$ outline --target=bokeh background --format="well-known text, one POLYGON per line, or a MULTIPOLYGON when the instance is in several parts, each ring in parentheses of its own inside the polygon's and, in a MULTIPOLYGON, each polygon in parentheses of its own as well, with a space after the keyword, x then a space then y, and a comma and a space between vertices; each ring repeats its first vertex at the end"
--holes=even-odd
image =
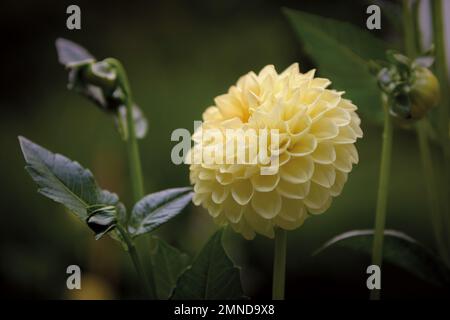
MULTIPOLYGON (((81 97, 66 89, 67 74, 57 60, 54 44, 56 37, 64 37, 80 43, 98 58, 115 57, 121 60, 127 69, 135 99, 149 119, 149 135, 140 143, 147 192, 189 184, 187 165, 174 166, 170 160, 171 132, 178 127, 193 129, 193 120, 201 120, 201 112, 242 75, 251 70, 258 71, 267 64, 274 64, 279 71, 298 61, 304 72, 314 67, 314 61, 303 53, 302 46, 279 8, 285 6, 347 21, 365 28, 367 1, 237 1, 181 1, 18 1, 4 0, 1 5, 0 33, 2 37, 1 59, 0 174, 1 213, 0 218, 0 296, 11 298, 67 299, 78 298, 135 298, 139 296, 134 271, 127 256, 115 241, 107 237, 96 242, 89 230, 60 206, 38 194, 35 185, 25 171, 16 136, 23 135, 53 151, 66 155, 92 170, 101 186, 118 193, 129 206, 131 197, 124 145, 115 131, 112 119, 81 97), (82 291, 66 290, 66 266, 77 263, 82 269, 82 291), (78 3, 82 12, 82 31, 66 30, 66 6, 78 3)), ((287 298, 348 298, 367 299, 366 283, 368 258, 342 249, 331 250, 318 257, 312 257, 311 253, 332 237, 344 231, 373 227, 380 152, 381 129, 363 118, 364 138, 358 142, 361 163, 355 167, 343 192, 327 213, 308 220, 303 227, 289 234, 287 284, 287 298)), ((387 227, 404 231, 428 246, 434 247, 416 139, 412 132, 398 131, 395 136, 387 227)), ((230 231, 226 235, 227 249, 242 269, 242 278, 246 293, 251 297, 270 298, 273 241, 260 237, 247 242, 230 231)), ((182 215, 160 229, 158 235, 193 257, 216 228, 204 210, 190 205, 182 215)), ((390 265, 386 265, 383 274, 384 298, 441 297, 446 293, 421 281, 390 265)), ((394 39, 399 36, 388 22, 382 20, 382 30, 375 35, 394 39)))

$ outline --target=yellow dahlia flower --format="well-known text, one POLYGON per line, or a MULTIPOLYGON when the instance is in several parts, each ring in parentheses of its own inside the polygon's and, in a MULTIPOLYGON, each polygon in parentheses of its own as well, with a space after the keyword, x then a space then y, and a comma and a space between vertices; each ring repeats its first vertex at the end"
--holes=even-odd
MULTIPOLYGON (((187 161, 190 165, 190 179, 195 191, 193 202, 206 208, 218 224, 229 224, 246 238, 251 240, 257 233, 273 238, 275 227, 291 230, 301 226, 308 215, 320 214, 328 209, 333 198, 340 194, 354 163, 358 163, 358 154, 354 144, 362 135, 360 119, 356 113, 357 107, 349 100, 342 98, 343 92, 327 89, 331 82, 327 79, 314 77, 314 70, 300 74, 298 64, 294 64, 278 75, 273 65, 265 66, 258 75, 252 71, 240 78, 235 86, 231 87, 227 93, 215 98, 215 106, 208 107, 203 115, 203 123, 194 134, 193 139, 196 143, 187 156, 187 161), (277 139, 268 139, 267 150, 269 157, 277 156, 278 164, 277 171, 268 174, 261 171, 268 163, 259 159, 245 163, 218 161, 227 158, 236 159, 236 148, 216 148, 217 142, 209 136, 204 138, 205 130, 214 130, 224 135, 227 129, 237 130, 239 137, 253 128, 258 136, 258 129, 272 129, 278 132, 277 139), (211 152, 211 146, 216 162, 197 161, 206 151, 211 152), (277 141, 276 148, 272 145, 277 141)), ((239 139, 235 137, 224 137, 225 146, 235 145, 239 139)), ((254 157, 246 147, 245 155, 249 158, 254 157)))

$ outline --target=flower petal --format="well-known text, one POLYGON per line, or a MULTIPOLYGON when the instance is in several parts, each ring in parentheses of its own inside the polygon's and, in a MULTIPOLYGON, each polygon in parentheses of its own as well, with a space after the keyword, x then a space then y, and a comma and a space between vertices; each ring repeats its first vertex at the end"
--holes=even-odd
POLYGON ((311 155, 312 159, 317 163, 324 164, 329 164, 333 163, 336 159, 336 154, 333 143, 326 141, 322 141, 324 142, 319 143, 317 147, 311 155))
POLYGON ((279 174, 269 175, 265 175, 257 174, 251 178, 251 181, 255 190, 261 192, 267 192, 271 191, 275 189, 280 179, 280 178, 279 174))
POLYGON ((212 190, 211 198, 214 203, 219 204, 223 203, 227 197, 229 193, 229 188, 227 187, 221 186, 220 184, 216 184, 212 190))
POLYGON ((285 164, 280 168, 280 174, 283 179, 292 183, 303 183, 311 179, 314 171, 314 163, 311 157, 307 156, 303 157, 299 157, 291 158, 291 160, 285 164))
POLYGON ((308 181, 304 183, 296 184, 281 179, 277 187, 277 190, 282 196, 293 199, 302 199, 306 197, 309 192, 310 184, 310 182, 308 181))
POLYGON ((240 205, 244 205, 248 204, 251 199, 253 195, 254 191, 253 187, 251 183, 248 179, 238 179, 232 184, 231 189, 233 199, 240 205))
POLYGON ((282 201, 282 207, 279 214, 281 217, 287 221, 295 222, 303 218, 301 217, 305 215, 306 215, 306 210, 303 204, 302 200, 291 199, 287 198, 283 198, 282 201))
POLYGON ((315 164, 315 166, 314 173, 312 177, 312 181, 326 188, 329 188, 334 184, 336 176, 335 169, 333 165, 329 165, 315 164))
POLYGON ((336 170, 336 177, 335 182, 331 188, 330 189, 330 195, 334 197, 339 195, 341 193, 346 181, 347 181, 348 174, 347 173, 336 170))
POLYGON ((310 154, 316 149, 318 143, 314 135, 310 134, 306 134, 297 141, 293 146, 289 148, 287 152, 292 156, 296 157, 303 156, 310 154))
POLYGON ((276 216, 279 212, 281 208, 281 198, 279 194, 275 191, 269 192, 255 192, 252 198, 251 204, 254 210, 265 219, 270 219, 276 216))
POLYGON ((332 120, 327 118, 323 118, 316 122, 312 125, 309 132, 315 136, 319 141, 322 140, 326 140, 335 138, 339 133, 339 130, 337 126, 332 120))
POLYGON ((303 200, 308 209, 319 209, 325 206, 325 205, 330 197, 330 194, 329 190, 315 183, 311 183, 310 190, 310 191, 307 197, 303 200))
POLYGON ((257 233, 261 234, 270 238, 273 238, 274 236, 273 224, 272 224, 271 220, 265 219, 255 212, 255 210, 250 206, 248 206, 244 212, 244 216, 247 222, 257 233))
POLYGON ((222 204, 223 211, 226 216, 230 222, 235 223, 239 222, 242 216, 245 207, 242 206, 237 203, 232 197, 228 197, 222 204))

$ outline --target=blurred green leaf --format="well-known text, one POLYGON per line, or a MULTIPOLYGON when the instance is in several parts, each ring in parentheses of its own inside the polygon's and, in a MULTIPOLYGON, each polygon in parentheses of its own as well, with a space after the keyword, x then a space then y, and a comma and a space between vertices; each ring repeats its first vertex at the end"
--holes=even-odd
MULTIPOLYGON (((383 260, 405 270, 421 279, 438 286, 450 285, 450 271, 440 259, 435 254, 418 242, 409 236, 399 231, 391 230, 386 230, 384 236, 383 260)), ((330 248, 340 247, 350 249, 370 255, 372 251, 373 234, 373 230, 354 230, 342 234, 335 237, 326 243, 313 254, 318 254, 330 248)))
POLYGON ((88 216, 87 210, 91 206, 100 204, 116 206, 119 202, 117 195, 108 191, 99 188, 92 174, 89 170, 84 168, 77 162, 71 160, 62 155, 53 153, 23 137, 19 137, 20 144, 26 163, 26 169, 32 178, 40 187, 38 191, 45 196, 57 202, 62 204, 84 221, 88 216))
POLYGON ((386 46, 382 41, 374 37, 370 33, 348 23, 335 20, 299 11, 284 9, 284 11, 306 51, 317 64, 320 74, 331 79, 334 89, 346 91, 346 97, 354 102, 359 107, 359 112, 372 121, 381 123, 383 119, 380 94, 376 80, 370 73, 368 62, 370 60, 384 59, 386 46))
POLYGON ((172 299, 176 300, 199 299, 207 300, 230 299, 240 299, 244 297, 240 279, 240 272, 224 250, 222 240, 223 230, 218 230, 210 239, 204 247, 190 268, 185 271, 178 280, 173 294, 172 299))
POLYGON ((128 224, 128 232, 134 237, 154 230, 180 213, 190 203, 193 193, 192 188, 188 187, 181 188, 177 188, 169 189, 150 194, 146 196, 136 203, 132 211, 128 224))
POLYGON ((158 299, 168 299, 170 296, 176 284, 178 277, 187 269, 189 262, 189 258, 187 254, 181 252, 158 237, 153 237, 150 239, 151 247, 151 261, 153 268, 153 272, 155 275, 155 286, 157 289, 157 293, 158 299))

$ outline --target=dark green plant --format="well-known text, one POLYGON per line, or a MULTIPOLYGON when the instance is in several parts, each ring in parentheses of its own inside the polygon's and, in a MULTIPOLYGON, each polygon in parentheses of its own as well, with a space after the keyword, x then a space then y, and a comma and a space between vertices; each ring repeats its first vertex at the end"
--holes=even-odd
POLYGON ((86 97, 107 113, 114 116, 120 135, 127 144, 131 181, 134 198, 132 209, 128 211, 117 195, 98 186, 92 173, 79 164, 62 155, 53 153, 23 137, 18 137, 25 160, 27 171, 38 186, 41 194, 63 205, 85 223, 94 232, 96 241, 107 234, 120 243, 122 247, 129 253, 140 279, 146 298, 167 299, 172 296, 178 298, 200 298, 208 299, 218 297, 225 299, 243 297, 240 281, 240 274, 222 247, 221 230, 213 236, 194 263, 189 267, 189 257, 153 234, 142 247, 136 247, 135 238, 153 233, 156 229, 181 213, 191 201, 193 193, 191 187, 173 188, 145 195, 137 138, 143 138, 147 132, 147 122, 141 110, 134 102, 124 68, 118 60, 110 57, 99 62, 85 49, 71 41, 59 38, 56 42, 59 60, 69 71, 69 81, 68 88, 86 97), (191 281, 191 275, 196 270, 205 270, 216 273, 215 277, 209 275, 200 283, 191 281), (150 265, 144 265, 141 260, 141 255, 150 255, 150 265), (190 292, 203 292, 206 286, 210 290, 215 287, 214 292, 208 291, 190 296, 190 292))

